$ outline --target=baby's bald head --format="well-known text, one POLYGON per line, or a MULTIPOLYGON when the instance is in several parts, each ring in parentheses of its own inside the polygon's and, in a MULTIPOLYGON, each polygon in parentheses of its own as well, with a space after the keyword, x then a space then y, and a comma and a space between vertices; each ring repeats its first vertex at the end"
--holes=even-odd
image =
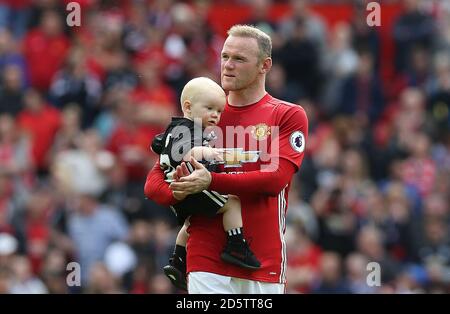
POLYGON ((188 99, 191 103, 195 103, 205 96, 222 97, 226 97, 225 93, 221 87, 217 83, 210 79, 206 77, 199 77, 191 80, 185 85, 182 91, 180 100, 182 105, 188 99))
POLYGON ((180 99, 184 116, 190 119, 201 118, 209 110, 214 110, 219 112, 219 117, 225 106, 226 102, 226 95, 224 91, 217 83, 210 79, 205 77, 199 77, 191 80, 184 86, 180 99))

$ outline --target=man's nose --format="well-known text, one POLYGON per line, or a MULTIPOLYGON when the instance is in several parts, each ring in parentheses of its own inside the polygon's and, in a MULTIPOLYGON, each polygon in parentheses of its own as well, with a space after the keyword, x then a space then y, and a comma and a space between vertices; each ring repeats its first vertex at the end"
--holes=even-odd
POLYGON ((229 69, 234 67, 234 62, 230 59, 228 59, 228 60, 223 63, 225 63, 224 66, 225 68, 229 69))

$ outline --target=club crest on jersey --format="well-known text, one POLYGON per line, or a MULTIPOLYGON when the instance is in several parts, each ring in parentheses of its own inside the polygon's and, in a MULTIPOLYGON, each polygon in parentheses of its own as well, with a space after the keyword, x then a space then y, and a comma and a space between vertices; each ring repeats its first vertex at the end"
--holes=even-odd
POLYGON ((260 123, 252 127, 251 133, 254 139, 259 140, 257 141, 264 140, 271 134, 270 129, 270 127, 264 123, 260 123))
POLYGON ((290 143, 292 148, 297 152, 301 153, 304 151, 305 147, 305 139, 304 134, 300 131, 296 131, 292 133, 290 137, 290 143))

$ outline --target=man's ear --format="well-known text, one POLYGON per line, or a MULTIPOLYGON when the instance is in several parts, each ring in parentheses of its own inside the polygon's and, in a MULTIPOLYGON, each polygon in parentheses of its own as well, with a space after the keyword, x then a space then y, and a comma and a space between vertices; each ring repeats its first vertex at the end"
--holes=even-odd
POLYGON ((182 105, 183 112, 186 112, 187 114, 191 114, 191 107, 192 105, 190 101, 189 100, 185 100, 182 105))
POLYGON ((270 70, 272 66, 272 59, 269 57, 262 62, 262 63, 260 71, 261 74, 267 74, 270 70))

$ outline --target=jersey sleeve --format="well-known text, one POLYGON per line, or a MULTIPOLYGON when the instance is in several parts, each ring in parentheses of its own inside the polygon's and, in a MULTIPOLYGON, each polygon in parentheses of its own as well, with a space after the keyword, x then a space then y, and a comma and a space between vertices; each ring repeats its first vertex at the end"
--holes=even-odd
POLYGON ((289 161, 285 159, 280 159, 279 163, 274 171, 253 171, 235 174, 221 173, 211 173, 211 183, 208 189, 210 189, 223 194, 231 194, 239 196, 257 195, 264 194, 272 196, 278 195, 283 188, 289 183, 296 170, 295 166, 289 161))
POLYGON ((305 111, 299 106, 291 107, 280 116, 280 120, 278 124, 280 126, 278 138, 279 156, 282 159, 286 159, 293 163, 298 171, 303 160, 308 134, 308 120, 305 111))
POLYGON ((172 190, 169 188, 169 184, 164 180, 164 173, 160 167, 158 160, 147 176, 146 182, 144 188, 144 192, 145 196, 162 206, 169 206, 175 204, 177 201, 173 196, 172 190))

